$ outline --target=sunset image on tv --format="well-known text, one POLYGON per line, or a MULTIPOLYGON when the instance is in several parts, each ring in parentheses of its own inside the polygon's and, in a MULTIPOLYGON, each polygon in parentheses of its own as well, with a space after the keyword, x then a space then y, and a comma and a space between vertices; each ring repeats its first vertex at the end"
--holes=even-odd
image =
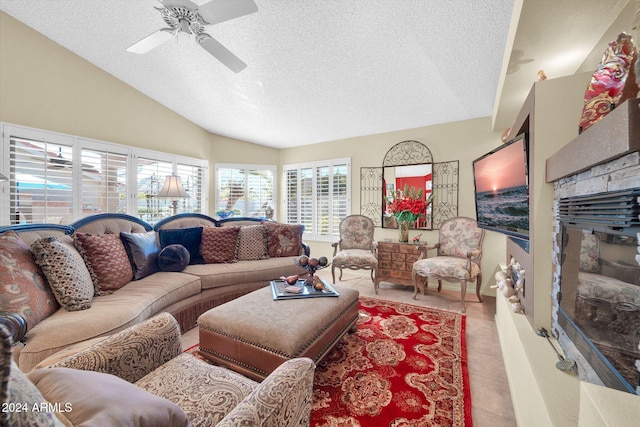
POLYGON ((496 228, 515 231, 527 231, 529 227, 529 210, 526 157, 524 139, 519 139, 479 159, 474 162, 474 171, 477 215, 479 224, 496 228))

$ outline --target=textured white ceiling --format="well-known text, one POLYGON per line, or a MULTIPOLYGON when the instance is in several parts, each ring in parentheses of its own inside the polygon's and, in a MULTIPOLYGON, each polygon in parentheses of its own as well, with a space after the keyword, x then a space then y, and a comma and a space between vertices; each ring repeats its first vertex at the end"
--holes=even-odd
MULTIPOLYGON (((143 55, 126 52, 127 47, 166 25, 154 7, 162 6, 155 0, 0 0, 0 9, 210 132, 264 145, 281 148, 413 128, 492 115, 499 84, 506 74, 512 45, 507 43, 514 5, 522 4, 517 0, 427 1, 423 0, 255 0, 259 10, 255 13, 208 27, 207 31, 249 66, 238 74, 230 71, 195 43, 192 36, 182 35, 143 55)), ((527 91, 534 79, 531 75, 526 82, 527 91)), ((201 6, 209 0, 193 0, 201 6)), ((607 3, 588 0, 590 4, 607 3)), ((556 2, 544 0, 550 6, 556 2)))

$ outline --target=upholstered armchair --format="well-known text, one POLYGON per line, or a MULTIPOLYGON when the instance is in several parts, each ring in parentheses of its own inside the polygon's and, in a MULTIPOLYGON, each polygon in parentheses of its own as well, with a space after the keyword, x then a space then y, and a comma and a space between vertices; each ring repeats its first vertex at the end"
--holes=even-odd
POLYGON ((444 222, 439 229, 439 243, 426 247, 427 251, 437 249, 437 256, 416 261, 413 265, 412 276, 415 286, 414 299, 416 299, 419 286, 427 287, 429 278, 437 279, 438 283, 438 292, 441 291, 442 281, 459 282, 461 286, 461 312, 466 312, 465 301, 467 282, 476 281, 476 293, 478 300, 482 302, 480 291, 482 280, 481 264, 484 230, 478 228, 476 221, 470 218, 462 217, 455 217, 444 222))
POLYGON ((374 240, 374 223, 370 218, 360 215, 351 215, 344 218, 341 222, 339 228, 340 236, 340 240, 332 244, 334 251, 332 263, 332 276, 333 282, 335 285, 335 270, 337 267, 340 271, 339 281, 342 279, 342 270, 345 268, 354 270, 358 270, 362 269, 371 271, 371 278, 374 283, 378 265, 376 243, 374 240))
POLYGON ((182 352, 179 325, 169 313, 162 313, 153 318, 98 341, 79 351, 65 351, 48 359, 49 365, 42 364, 24 375, 11 358, 12 332, 0 324, 0 404, 13 403, 13 411, 0 411, 0 425, 25 426, 39 425, 56 426, 94 425, 183 426, 223 426, 256 425, 276 427, 308 425, 311 408, 313 380, 315 365, 309 358, 299 358, 286 361, 260 383, 256 382, 225 368, 209 364, 193 355, 182 352))

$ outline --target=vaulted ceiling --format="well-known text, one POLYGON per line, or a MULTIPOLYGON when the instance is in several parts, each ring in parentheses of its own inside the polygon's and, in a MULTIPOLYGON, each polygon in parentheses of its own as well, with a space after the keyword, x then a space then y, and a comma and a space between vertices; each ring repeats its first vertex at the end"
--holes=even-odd
MULTIPOLYGON (((183 32, 144 54, 129 53, 126 48, 167 25, 158 9, 170 5, 205 7, 211 0, 91 0, 0 0, 0 9, 184 117, 212 133, 278 148, 296 146, 482 117, 493 116, 497 131, 509 125, 541 68, 552 78, 575 73, 628 1, 624 0, 469 0, 456 2, 417 0, 256 0, 256 12, 205 27, 206 32, 248 65, 236 74, 195 42, 195 36, 183 32)), ((224 9, 235 0, 214 0, 224 9)))

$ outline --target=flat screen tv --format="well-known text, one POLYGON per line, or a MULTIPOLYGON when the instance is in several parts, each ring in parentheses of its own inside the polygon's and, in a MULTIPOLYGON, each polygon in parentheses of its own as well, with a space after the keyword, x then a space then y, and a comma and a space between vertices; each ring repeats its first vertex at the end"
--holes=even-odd
POLYGON ((519 239, 529 240, 529 197, 528 174, 528 142, 526 134, 522 134, 492 151, 473 161, 473 170, 475 190, 475 202, 478 226, 485 229, 500 232, 519 239))

